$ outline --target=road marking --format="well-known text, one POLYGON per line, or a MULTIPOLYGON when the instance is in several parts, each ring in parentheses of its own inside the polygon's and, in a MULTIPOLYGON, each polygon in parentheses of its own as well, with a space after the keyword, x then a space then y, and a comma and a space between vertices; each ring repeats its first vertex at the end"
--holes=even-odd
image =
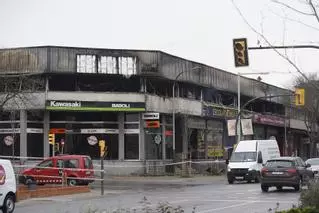
POLYGON ((246 205, 254 203, 255 202, 246 202, 248 203, 244 203, 232 205, 224 207, 222 207, 211 209, 206 210, 197 212, 198 213, 206 213, 222 210, 232 208, 246 205))
MULTIPOLYGON (((255 200, 257 199, 253 200, 246 199, 244 200, 236 199, 230 200, 232 199, 210 199, 202 200, 200 201, 207 202, 248 202, 263 203, 267 203, 274 202, 274 200, 266 200, 262 198, 260 199, 262 200, 255 200)), ((294 201, 288 200, 279 200, 276 202, 281 203, 293 203, 294 201)), ((295 201, 296 203, 298 200, 295 201)))

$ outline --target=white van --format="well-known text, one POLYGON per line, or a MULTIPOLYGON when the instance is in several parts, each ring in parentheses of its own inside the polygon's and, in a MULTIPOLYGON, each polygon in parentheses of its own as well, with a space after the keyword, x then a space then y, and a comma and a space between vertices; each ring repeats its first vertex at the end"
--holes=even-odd
POLYGON ((232 154, 227 167, 227 175, 228 183, 231 184, 236 180, 245 180, 249 182, 254 181, 259 182, 260 171, 263 163, 270 159, 280 157, 280 153, 277 141, 275 140, 245 140, 239 142, 236 146, 232 154))
POLYGON ((16 194, 16 180, 13 167, 10 160, 8 160, 0 159, 0 207, 3 213, 11 213, 13 212, 15 208, 16 194))

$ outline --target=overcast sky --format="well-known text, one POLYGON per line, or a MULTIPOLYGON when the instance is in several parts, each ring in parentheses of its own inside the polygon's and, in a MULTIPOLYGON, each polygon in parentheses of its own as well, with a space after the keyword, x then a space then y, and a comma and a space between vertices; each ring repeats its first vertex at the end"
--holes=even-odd
MULTIPOLYGON (((294 68, 287 63, 272 50, 249 50, 250 67, 246 68, 235 68, 234 63, 232 45, 232 38, 247 37, 249 46, 254 46, 266 44, 244 21, 234 6, 231 0, 0 0, 0 47, 10 47, 44 45, 80 46, 82 47, 150 49, 161 50, 181 57, 199 62, 231 72, 271 72, 271 74, 262 76, 263 81, 282 87, 290 86, 294 78, 298 75, 294 68)), ((265 35, 273 44, 282 45, 312 44, 318 45, 319 35, 319 25, 313 17, 306 17, 298 15, 270 0, 234 0, 243 15, 254 28, 265 35)), ((296 64, 305 72, 318 72, 318 50, 289 50, 287 53, 296 64)), ((297 8, 309 12, 309 8, 299 4, 297 8)), ((299 2, 303 0, 281 0, 286 3, 299 2)), ((258 78, 254 74, 251 78, 258 78)))

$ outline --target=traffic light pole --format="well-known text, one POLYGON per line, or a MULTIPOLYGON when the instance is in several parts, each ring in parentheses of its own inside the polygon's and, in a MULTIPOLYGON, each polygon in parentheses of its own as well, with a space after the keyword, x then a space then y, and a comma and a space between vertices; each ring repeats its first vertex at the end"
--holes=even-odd
POLYGON ((269 46, 261 47, 263 46, 257 47, 248 47, 248 50, 254 50, 271 49, 319 49, 319 46, 313 45, 290 45, 286 46, 269 46))

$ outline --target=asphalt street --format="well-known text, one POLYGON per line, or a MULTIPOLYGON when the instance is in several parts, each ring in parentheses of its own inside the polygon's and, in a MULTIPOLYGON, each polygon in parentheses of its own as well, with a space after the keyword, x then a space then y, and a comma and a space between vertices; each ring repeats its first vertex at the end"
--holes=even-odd
POLYGON ((266 193, 262 193, 260 189, 260 184, 237 183, 232 185, 227 184, 225 180, 216 178, 210 181, 201 181, 178 183, 178 181, 171 183, 166 182, 153 184, 152 182, 144 184, 140 181, 121 182, 117 184, 114 182, 106 187, 104 197, 100 196, 100 192, 98 188, 93 189, 91 193, 73 196, 72 195, 22 201, 17 204, 15 213, 67 213, 65 212, 73 213, 88 212, 89 208, 90 210, 99 209, 99 212, 112 212, 118 208, 135 210, 140 213, 146 204, 140 203, 145 196, 149 203, 147 206, 152 209, 156 208, 159 202, 168 202, 174 206, 181 206, 187 212, 191 212, 195 208, 195 213, 207 213, 211 212, 228 213, 234 212, 261 213, 268 212, 269 208, 275 208, 279 202, 279 209, 287 209, 298 203, 299 193, 288 188, 278 192, 275 188, 266 193))

